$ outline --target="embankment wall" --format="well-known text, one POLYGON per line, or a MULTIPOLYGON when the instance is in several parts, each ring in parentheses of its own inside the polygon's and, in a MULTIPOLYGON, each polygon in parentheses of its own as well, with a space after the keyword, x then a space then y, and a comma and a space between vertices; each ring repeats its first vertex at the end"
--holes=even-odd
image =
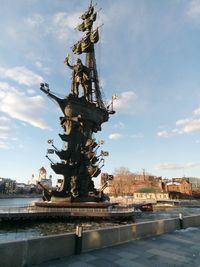
MULTIPOLYGON (((74 233, 65 233, 67 234, 62 234, 43 237, 33 238, 11 242, 1 243, 0 246, 0 267, 23 267, 41 263, 47 261, 72 255, 75 253, 75 249, 77 237, 74 233)), ((81 241, 82 245, 82 252, 87 252, 92 250, 115 245, 137 239, 164 234, 180 229, 180 222, 179 218, 172 218, 163 220, 151 221, 136 223, 97 230, 85 231, 83 232, 81 241)), ((200 227, 200 215, 196 215, 194 216, 187 216, 183 218, 183 222, 182 224, 184 228, 191 227, 200 227)))

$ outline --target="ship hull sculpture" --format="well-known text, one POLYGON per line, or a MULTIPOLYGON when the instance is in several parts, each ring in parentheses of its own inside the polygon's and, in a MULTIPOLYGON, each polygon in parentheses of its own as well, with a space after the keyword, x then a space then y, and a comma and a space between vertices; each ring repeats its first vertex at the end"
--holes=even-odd
POLYGON ((51 162, 51 167, 57 175, 63 175, 63 182, 61 187, 51 191, 44 188, 44 200, 54 202, 102 202, 106 199, 102 190, 97 190, 94 185, 93 178, 95 178, 101 173, 101 169, 104 165, 104 156, 108 154, 102 150, 98 156, 97 151, 100 146, 93 137, 94 133, 101 131, 101 125, 109 120, 109 114, 114 114, 114 109, 106 108, 102 99, 97 70, 96 66, 95 51, 94 47, 99 39, 98 27, 93 31, 93 24, 96 19, 96 15, 92 2, 87 11, 81 16, 82 22, 76 29, 85 33, 83 38, 73 46, 72 50, 75 55, 85 54, 85 66, 79 57, 72 66, 69 61, 69 55, 65 58, 64 62, 72 71, 72 79, 71 92, 63 99, 58 97, 50 91, 48 84, 41 84, 40 89, 48 96, 54 100, 59 106, 63 114, 60 118, 60 123, 65 133, 59 135, 62 141, 66 143, 66 149, 58 150, 51 141, 53 148, 48 150, 57 155, 61 161, 57 163, 51 162), (83 95, 79 94, 82 89, 83 95))
POLYGON ((47 142, 52 145, 53 149, 49 149, 46 156, 51 162, 51 167, 57 175, 63 175, 63 182, 58 188, 50 190, 41 184, 40 185, 43 189, 43 202, 35 202, 33 205, 45 212, 45 207, 52 208, 58 208, 60 216, 79 217, 92 217, 118 219, 129 218, 133 219, 134 211, 129 208, 126 209, 119 207, 117 203, 108 202, 109 198, 102 192, 107 186, 108 180, 113 179, 113 175, 106 175, 103 186, 98 190, 95 188, 93 180, 99 175, 104 164, 104 157, 108 156, 108 152, 101 150, 99 154, 98 150, 103 142, 102 140, 97 143, 93 136, 101 129, 102 124, 108 121, 110 115, 114 114, 113 105, 113 101, 117 97, 114 95, 110 104, 106 107, 103 101, 100 88, 95 56, 95 45, 99 39, 98 27, 93 30, 93 25, 97 15, 94 11, 94 7, 91 3, 87 11, 81 16, 82 22, 76 29, 85 33, 84 37, 73 46, 72 51, 75 55, 85 54, 85 66, 81 59, 77 58, 75 64, 71 65, 69 61, 69 55, 65 58, 64 62, 72 71, 72 81, 70 93, 63 99, 56 96, 49 88, 48 84, 42 83, 40 88, 43 92, 57 103, 63 113, 60 119, 60 124, 63 129, 63 133, 59 135, 64 144, 65 149, 59 150, 53 145, 53 139, 47 142), (55 154, 60 158, 60 162, 54 163, 51 159, 48 154, 55 154), (62 214, 59 208, 63 208, 62 214), (83 93, 80 94, 81 89, 83 93))

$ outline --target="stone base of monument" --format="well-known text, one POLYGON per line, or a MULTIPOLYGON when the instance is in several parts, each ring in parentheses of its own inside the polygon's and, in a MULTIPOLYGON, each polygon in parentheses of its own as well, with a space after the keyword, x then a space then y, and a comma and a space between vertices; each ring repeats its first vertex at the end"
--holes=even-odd
POLYGON ((119 206, 118 203, 102 202, 78 202, 56 201, 41 201, 37 202, 34 202, 34 205, 38 207, 59 207, 63 208, 67 207, 74 208, 72 207, 81 208, 85 207, 92 208, 102 208, 115 207, 115 208, 119 206))
POLYGON ((37 212, 51 212, 55 214, 57 213, 60 216, 73 218, 78 217, 83 218, 90 217, 94 217, 92 218, 98 217, 110 219, 134 219, 134 208, 125 207, 121 207, 118 203, 102 202, 69 202, 65 201, 61 202, 62 201, 56 202, 57 201, 44 202, 40 201, 42 202, 35 202, 34 204, 34 208, 35 206, 37 212))

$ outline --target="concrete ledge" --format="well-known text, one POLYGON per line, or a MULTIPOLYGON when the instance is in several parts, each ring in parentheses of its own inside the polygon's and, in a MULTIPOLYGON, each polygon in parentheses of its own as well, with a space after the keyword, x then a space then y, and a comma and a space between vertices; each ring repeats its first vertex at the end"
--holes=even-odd
POLYGON ((25 266, 24 263, 25 263, 23 259, 26 259, 26 255, 27 247, 26 241, 22 240, 24 241, 17 241, 4 243, 0 244, 0 252, 1 258, 0 263, 0 267, 12 267, 25 266))
POLYGON ((200 215, 195 215, 193 216, 187 216, 183 217, 183 227, 185 228, 192 227, 190 226, 195 227, 199 227, 200 225, 200 215))
MULTIPOLYGON (((2 243, 0 243, 0 252, 1 258, 0 263, 0 267, 22 267, 29 266, 33 264, 39 264, 43 262, 73 255, 75 250, 75 241, 76 237, 74 233, 66 234, 55 235, 43 237, 33 238, 17 241, 2 243)), ((145 238, 145 237, 154 236, 174 231, 180 228, 179 218, 161 220, 137 223, 109 228, 102 229, 83 232, 82 241, 82 251, 85 252, 115 245, 127 242, 131 240, 145 238)), ((196 215, 194 216, 187 216, 183 218, 183 224, 184 228, 191 227, 200 227, 200 215, 196 215)))
POLYGON ((19 267, 28 266, 34 264, 38 264, 50 260, 64 257, 69 256, 74 254, 75 242, 75 235, 70 233, 71 234, 65 234, 43 237, 36 238, 32 238, 25 240, 21 240, 12 242, 0 243, 0 253, 1 257, 0 262, 0 267, 19 267))
POLYGON ((48 236, 46 237, 40 238, 36 238, 27 240, 26 265, 27 264, 28 265, 41 263, 42 262, 49 260, 49 258, 53 259, 58 258, 69 256, 74 254, 75 242, 75 235, 73 234, 63 234, 61 235, 48 236))
POLYGON ((143 222, 142 223, 132 224, 120 226, 116 226, 110 229, 111 228, 102 229, 94 231, 90 231, 84 232, 83 239, 83 249, 82 247, 83 252, 91 251, 92 250, 110 246, 130 241, 131 240, 138 239, 151 236, 159 235, 165 233, 171 232, 175 230, 180 228, 179 225, 179 218, 171 219, 143 222))

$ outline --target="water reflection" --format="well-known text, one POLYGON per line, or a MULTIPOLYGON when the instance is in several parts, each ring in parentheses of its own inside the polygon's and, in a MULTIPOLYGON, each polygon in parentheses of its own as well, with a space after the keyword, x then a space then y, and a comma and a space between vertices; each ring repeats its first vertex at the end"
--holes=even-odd
POLYGON ((31 237, 40 236, 44 236, 56 234, 68 233, 75 232, 76 227, 79 223, 82 225, 84 230, 93 230, 102 228, 107 227, 111 227, 129 223, 132 221, 127 222, 125 221, 121 222, 117 221, 105 221, 77 219, 69 220, 64 219, 62 220, 51 220, 32 222, 25 221, 21 222, 0 222, 0 243, 7 241, 22 239, 31 237))
POLYGON ((30 198, 26 197, 28 198, 10 198, 0 199, 0 208, 3 207, 11 207, 22 206, 29 205, 34 202, 39 201, 41 201, 41 198, 30 198))
POLYGON ((188 208, 180 207, 178 208, 166 208, 155 210, 152 212, 144 212, 140 214, 140 215, 136 217, 136 222, 146 221, 151 220, 157 220, 162 219, 175 218, 179 216, 179 213, 182 213, 184 217, 185 216, 194 215, 200 214, 200 208, 194 208, 192 207, 188 208))
MULTIPOLYGON (((118 225, 131 223, 134 221, 125 221, 121 222, 117 221, 108 221, 85 219, 64 219, 56 220, 50 219, 52 220, 40 221, 26 221, 20 222, 16 221, 10 222, 0 222, 0 243, 13 240, 24 239, 31 237, 42 236, 66 233, 75 232, 76 225, 80 224, 83 226, 83 230, 93 230, 108 227, 118 226, 118 225)), ((155 210, 152 212, 144 212, 136 214, 136 223, 140 222, 153 220, 173 218, 178 217, 179 213, 183 213, 183 216, 200 214, 200 208, 191 207, 189 208, 184 208, 180 207, 178 208, 170 208, 155 210)), ((22 206, 31 204, 33 201, 37 201, 37 199, 29 199, 20 198, 16 199, 0 199, 0 209, 4 207, 22 206)))

